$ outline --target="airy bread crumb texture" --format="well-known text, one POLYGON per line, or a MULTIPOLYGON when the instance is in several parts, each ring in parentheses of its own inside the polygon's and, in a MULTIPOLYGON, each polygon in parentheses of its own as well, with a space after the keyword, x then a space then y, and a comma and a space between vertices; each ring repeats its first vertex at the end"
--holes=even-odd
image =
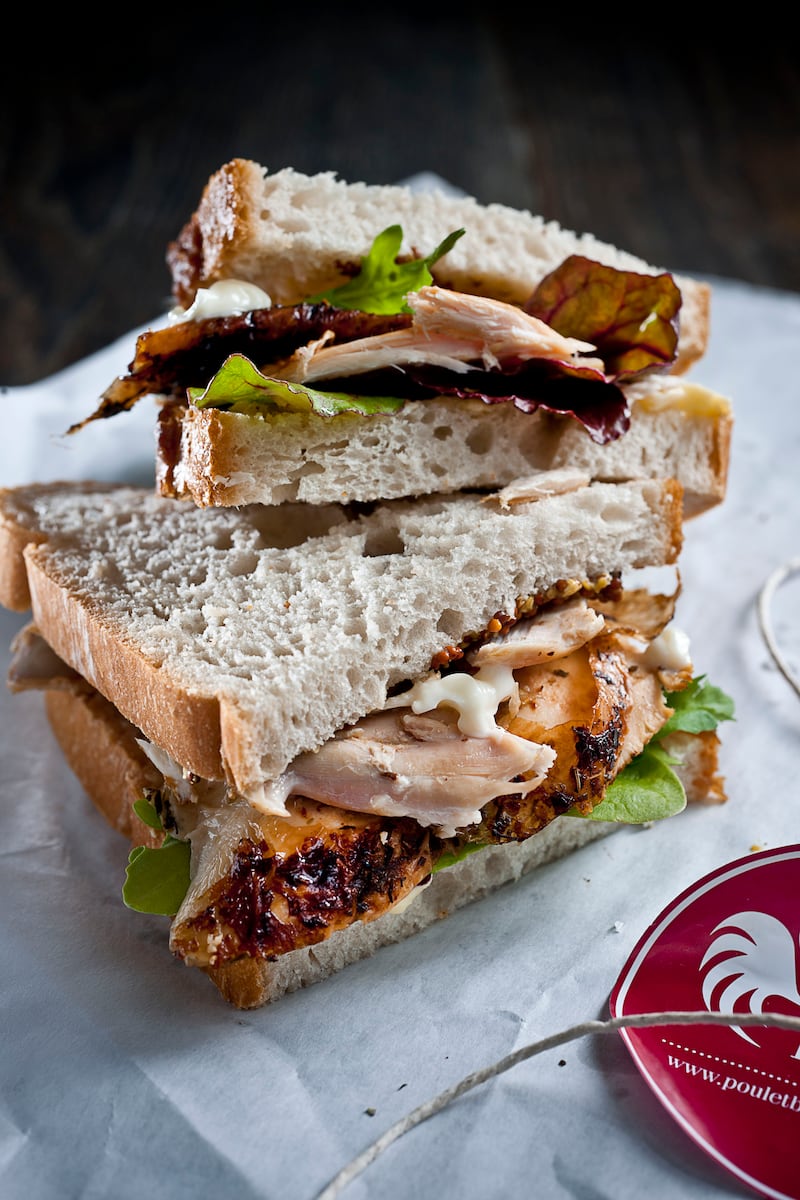
POLYGON ((81 527, 83 507, 90 495, 106 495, 110 485, 88 482, 75 485, 56 482, 49 484, 34 484, 0 490, 0 604, 13 611, 24 612, 30 608, 30 595, 23 553, 27 545, 41 542, 63 533, 68 535, 81 527))
MULTIPOLYGON (((535 471, 569 466, 584 470, 594 479, 614 481, 670 476, 682 483, 686 516, 694 515, 722 501, 726 487, 731 418, 727 413, 691 414, 672 407, 652 411, 634 405, 629 431, 606 446, 595 443, 574 418, 523 413, 512 404, 486 406, 483 402, 448 397, 407 404, 399 413, 366 417, 346 413, 330 419, 312 413, 253 416, 211 409, 182 409, 177 459, 173 463, 160 456, 157 472, 162 494, 190 498, 202 506, 366 501, 378 495, 388 499, 451 492, 469 488, 494 488, 535 471)), ((668 383, 654 380, 654 391, 668 383)))
MULTIPOLYGON (((409 937, 495 889, 620 828, 615 824, 562 817, 525 842, 488 848, 433 876, 430 885, 414 893, 412 901, 368 923, 357 922, 313 947, 292 951, 274 963, 247 957, 209 972, 210 978, 228 1001, 240 1008, 252 1008, 271 1002, 298 988, 313 984, 385 946, 409 937)), ((51 727, 69 765, 104 818, 135 844, 154 844, 158 837, 132 813, 132 804, 146 788, 159 785, 155 772, 135 741, 135 729, 94 690, 83 686, 46 692, 46 710, 51 727)), ((666 743, 691 803, 721 804, 725 797, 718 761, 719 739, 713 731, 706 731, 699 735, 673 734, 666 743)))
MULTIPOLYGON (((416 191, 400 185, 376 185, 344 181, 331 171, 309 176, 288 167, 272 173, 254 161, 240 158, 227 162, 208 179, 195 213, 168 250, 175 298, 185 308, 193 299, 196 289, 223 278, 239 278, 262 286, 277 304, 294 304, 340 283, 356 270, 378 232, 399 222, 404 233, 401 256, 428 256, 449 232, 462 228, 467 232, 431 270, 437 284, 522 304, 542 279, 570 255, 579 254, 615 267, 654 275, 662 270, 587 233, 577 234, 528 211, 435 191, 416 191)), ((710 294, 708 285, 678 274, 682 296, 678 364, 683 370, 703 354, 707 343, 710 294)))
POLYGON ((384 504, 366 516, 348 520, 342 509, 284 508, 203 509, 129 489, 84 493, 50 494, 41 514, 42 524, 25 554, 35 622, 56 652, 183 766, 207 778, 226 778, 244 795, 278 775, 300 752, 317 747, 345 725, 382 706, 390 687, 427 672, 433 655, 486 625, 498 610, 513 613, 518 599, 545 591, 559 579, 582 579, 674 562, 681 544, 681 488, 671 480, 624 484, 594 484, 576 491, 504 510, 476 495, 384 504))

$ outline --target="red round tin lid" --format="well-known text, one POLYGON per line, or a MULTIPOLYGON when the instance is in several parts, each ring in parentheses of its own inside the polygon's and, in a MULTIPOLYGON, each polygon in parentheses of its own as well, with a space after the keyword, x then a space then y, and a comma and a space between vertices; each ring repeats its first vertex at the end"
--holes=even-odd
MULTIPOLYGON (((800 1016, 800 845, 756 853, 721 867, 695 883, 670 903, 648 928, 629 957, 609 1000, 613 1017, 652 1012, 750 1013, 800 1016)), ((621 1033, 642 1075, 672 1116, 706 1152, 762 1196, 800 1200, 800 1034, 785 1029, 697 1024, 624 1029, 621 1033)))

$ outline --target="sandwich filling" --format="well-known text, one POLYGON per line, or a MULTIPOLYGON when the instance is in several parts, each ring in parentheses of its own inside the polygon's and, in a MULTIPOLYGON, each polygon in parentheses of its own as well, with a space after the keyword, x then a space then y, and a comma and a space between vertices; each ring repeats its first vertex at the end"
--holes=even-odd
POLYGON ((128 374, 112 382, 95 413, 69 430, 128 409, 147 393, 164 397, 171 404, 218 408, 253 416, 307 411, 329 418, 348 411, 366 416, 399 411, 408 402, 446 395, 490 404, 509 403, 528 414, 542 409, 578 420, 593 440, 602 444, 619 438, 629 428, 629 405, 622 386, 651 372, 667 370, 676 360, 681 292, 669 274, 641 275, 573 255, 537 285, 523 306, 433 285, 430 268, 466 231, 452 232, 427 258, 398 261, 403 230, 393 225, 378 235, 355 277, 325 293, 291 306, 273 307, 268 294, 241 280, 219 280, 184 310, 172 310, 169 326, 141 334, 128 374))
MULTIPOLYGON (((622 590, 616 581, 584 590, 575 582, 527 616, 498 617, 494 626, 450 649, 444 666, 388 699, 385 707, 342 731, 316 751, 298 756, 266 796, 254 803, 232 794, 225 785, 187 778, 162 750, 141 742, 163 777, 163 787, 150 795, 165 830, 192 847, 186 892, 172 924, 171 944, 176 955, 209 970, 247 955, 270 959, 294 949, 315 944, 355 921, 371 921, 404 901, 436 871, 485 846, 526 840, 560 817, 615 820, 614 789, 627 767, 652 769, 658 777, 658 803, 626 821, 671 815, 686 804, 686 794, 671 766, 669 735, 675 725, 676 698, 695 687, 686 639, 672 624, 674 597, 622 590)), ((726 707, 716 696, 717 711, 709 730, 726 707)))
MULTIPOLYGON (((542 595, 519 601, 514 614, 498 613, 488 626, 439 652, 426 677, 395 689, 382 708, 341 731, 315 751, 300 754, 265 794, 245 799, 223 783, 191 775, 119 717, 134 751, 138 740, 150 773, 144 797, 133 806, 153 836, 132 850, 123 897, 132 908, 171 916, 171 949, 187 963, 213 971, 245 958, 268 960, 320 942, 356 921, 370 921, 409 901, 432 874, 487 846, 525 841, 559 818, 638 822, 671 816, 685 806, 687 794, 679 777, 686 740, 709 739, 706 772, 688 784, 689 799, 724 800, 716 768, 716 723, 732 716, 732 704, 719 690, 693 678, 688 641, 672 622, 676 595, 654 595, 643 589, 623 590, 618 580, 603 577, 593 581, 561 581, 542 595)), ((17 640, 12 685, 87 691, 88 685, 33 633, 17 640)))

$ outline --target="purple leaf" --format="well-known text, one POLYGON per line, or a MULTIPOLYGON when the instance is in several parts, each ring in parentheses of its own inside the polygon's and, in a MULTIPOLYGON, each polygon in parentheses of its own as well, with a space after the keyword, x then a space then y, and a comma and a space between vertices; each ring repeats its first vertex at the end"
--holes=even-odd
POLYGON ((618 379, 629 379, 649 369, 667 367, 674 361, 677 349, 681 293, 670 274, 649 275, 616 269, 580 256, 571 256, 540 283, 524 307, 526 312, 544 321, 562 335, 582 339, 595 345, 609 376, 618 379))

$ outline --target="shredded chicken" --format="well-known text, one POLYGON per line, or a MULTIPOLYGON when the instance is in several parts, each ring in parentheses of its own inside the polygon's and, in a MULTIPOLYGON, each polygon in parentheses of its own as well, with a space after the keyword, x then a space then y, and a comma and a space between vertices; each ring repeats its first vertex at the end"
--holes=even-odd
POLYGON ((519 622, 501 637, 483 644, 475 651, 466 656, 475 667, 482 667, 488 664, 502 664, 515 668, 550 662, 563 657, 597 636, 603 630, 605 622, 603 616, 590 607, 583 596, 576 596, 563 604, 544 611, 534 620, 519 622))
MULTIPOLYGON (((281 366, 280 376, 288 381, 310 383, 324 379, 344 378, 395 366, 424 364, 437 366, 461 373, 467 371, 470 364, 479 363, 486 369, 500 368, 506 362, 542 358, 572 363, 577 355, 593 350, 594 346, 577 339, 564 337, 540 320, 511 305, 494 300, 430 286, 407 296, 412 312, 412 322, 410 328, 367 337, 344 344, 327 345, 321 340, 303 348, 281 366)), ((603 363, 596 359, 580 359, 583 365, 603 369, 603 363)))
POLYGON ((512 305, 497 300, 429 285, 409 295, 406 300, 413 313, 412 326, 427 338, 454 336, 478 347, 486 346, 493 357, 500 361, 509 358, 571 358, 577 354, 595 350, 594 345, 575 338, 565 337, 541 320, 512 305))
POLYGON ((442 836, 455 836, 455 831, 480 821, 482 808, 493 798, 510 792, 523 795, 542 782, 555 757, 551 749, 497 727, 490 736, 470 736, 459 733, 456 714, 442 709, 425 718, 422 737, 418 736, 420 716, 398 709, 369 717, 325 743, 317 752, 299 756, 282 780, 282 786, 258 804, 273 812, 291 795, 300 795, 356 812, 412 817, 423 827, 435 826, 442 836))
POLYGON ((579 469, 566 467, 540 471, 533 475, 517 479, 497 492, 485 497, 485 502, 497 502, 504 510, 516 504, 529 503, 558 494, 564 494, 588 486, 591 481, 590 476, 587 472, 579 469))
POLYGON ((556 760, 547 780, 547 791, 570 797, 573 803, 599 801, 606 784, 616 771, 617 753, 625 718, 630 707, 628 679, 620 657, 601 650, 593 643, 559 660, 555 666, 545 664, 525 668, 518 673, 520 688, 520 707, 516 716, 504 722, 509 731, 547 743, 555 751, 556 760))
POLYGON ((626 726, 619 750, 616 767, 616 773, 622 770, 644 747, 663 726, 671 713, 665 702, 660 675, 647 662, 648 652, 639 641, 624 638, 614 639, 612 634, 608 644, 613 645, 616 639, 620 651, 624 653, 630 688, 631 704, 626 716, 626 726))

